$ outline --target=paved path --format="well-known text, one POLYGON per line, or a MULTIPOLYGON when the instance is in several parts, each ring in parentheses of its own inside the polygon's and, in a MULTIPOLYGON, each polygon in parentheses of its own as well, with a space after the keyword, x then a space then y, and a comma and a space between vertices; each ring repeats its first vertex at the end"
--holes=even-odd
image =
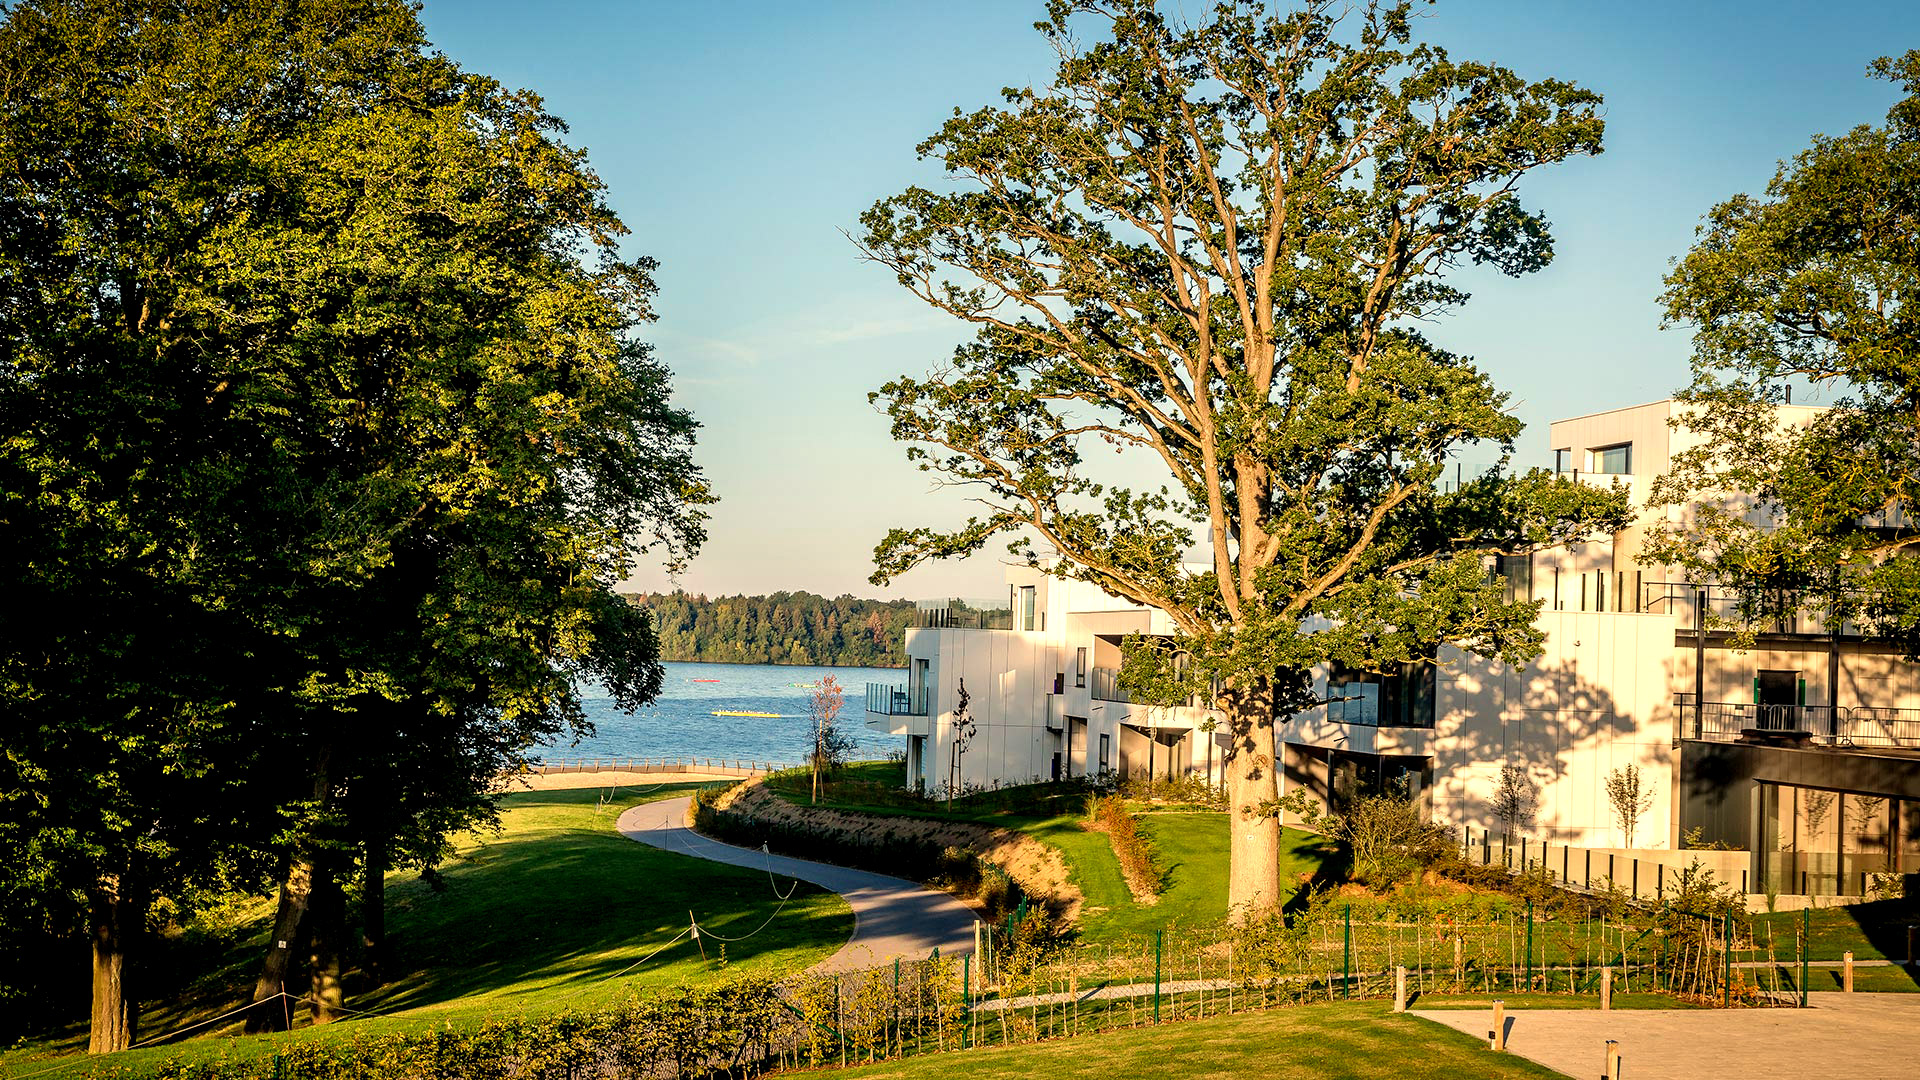
MULTIPOLYGON (((1622 1080, 1694 1080, 1707 1077, 1745 1077, 1772 1080, 1911 1080, 1920 1074, 1920 994, 1815 993, 1809 1009, 1667 1010, 1516 1010, 1508 1014, 1508 1050, 1576 1078, 1601 1075, 1606 1038, 1620 1043, 1622 1080)), ((1491 1011, 1414 1010, 1414 1014, 1485 1040, 1490 1033, 1491 1011)))
POLYGON ((972 952, 975 912, 951 896, 902 879, 725 844, 692 831, 684 825, 691 798, 683 797, 641 804, 622 812, 615 826, 628 838, 668 851, 752 869, 767 870, 782 880, 797 878, 841 894, 852 907, 856 922, 852 938, 839 951, 814 968, 819 971, 839 971, 881 966, 899 957, 922 959, 938 947, 942 956, 972 952))

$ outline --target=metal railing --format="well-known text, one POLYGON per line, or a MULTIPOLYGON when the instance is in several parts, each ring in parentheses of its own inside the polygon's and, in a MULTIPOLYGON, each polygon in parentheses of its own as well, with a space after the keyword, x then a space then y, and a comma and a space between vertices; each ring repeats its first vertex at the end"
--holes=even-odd
POLYGON ((1698 705, 1679 702, 1681 738, 1697 741, 1735 741, 1774 737, 1800 737, 1810 744, 1837 747, 1885 747, 1920 749, 1920 710, 1863 706, 1847 707, 1710 702, 1698 705))
POLYGON ((1091 674, 1091 697, 1095 700, 1123 703, 1130 703, 1134 700, 1129 692, 1119 687, 1118 683, 1119 669, 1104 667, 1093 667, 1091 674))
POLYGON ((929 694, 927 686, 910 684, 903 686, 881 683, 867 683, 866 688, 866 712, 875 714, 895 716, 928 716, 929 694))
POLYGON ((1005 607, 980 606, 957 598, 916 602, 915 625, 922 628, 1008 630, 1013 628, 1013 612, 1005 607))

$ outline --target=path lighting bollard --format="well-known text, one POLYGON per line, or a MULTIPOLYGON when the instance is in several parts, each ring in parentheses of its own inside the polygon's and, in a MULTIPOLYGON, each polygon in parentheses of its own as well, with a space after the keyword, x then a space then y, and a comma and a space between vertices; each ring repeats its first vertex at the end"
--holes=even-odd
POLYGON ((1854 956, 1853 952, 1848 951, 1843 954, 1843 980, 1842 984, 1843 992, 1850 993, 1854 992, 1855 986, 1855 976, 1854 956))
POLYGON ((1407 1011, 1407 969, 1404 965, 1395 967, 1395 988, 1393 1012, 1400 1013, 1407 1011))
POLYGON ((1621 1080, 1622 1066, 1619 1045, 1617 1040, 1607 1039, 1605 1043, 1605 1053, 1602 1080, 1621 1080))
POLYGON ((1600 1007, 1602 1011, 1610 1011, 1613 986, 1613 970, 1611 966, 1604 966, 1601 971, 1600 992, 1600 1007))
POLYGON ((1503 1000, 1494 1000, 1493 1005, 1493 1026, 1490 1036, 1491 1049, 1497 1052, 1502 1052, 1506 1051, 1505 1010, 1503 1000))

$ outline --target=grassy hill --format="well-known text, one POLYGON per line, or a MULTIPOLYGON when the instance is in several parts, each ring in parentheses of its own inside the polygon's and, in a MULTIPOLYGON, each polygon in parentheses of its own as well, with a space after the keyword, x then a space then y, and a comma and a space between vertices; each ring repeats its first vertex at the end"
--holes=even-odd
MULTIPOLYGON (((111 1066, 145 1069, 168 1059, 263 1054, 288 1039, 330 1038, 381 1027, 473 1023, 507 1014, 532 1014, 605 1005, 628 993, 721 977, 721 950, 711 944, 705 957, 690 938, 667 944, 687 927, 690 914, 718 934, 737 937, 766 926, 746 941, 724 947, 731 972, 796 971, 833 953, 853 932, 852 912, 839 896, 803 884, 782 904, 766 874, 677 855, 630 841, 613 830, 619 811, 645 801, 689 794, 697 785, 670 785, 642 792, 598 789, 520 793, 508 797, 500 832, 467 837, 434 886, 414 872, 393 874, 388 886, 391 979, 382 987, 349 994, 348 1007, 377 1015, 319 1028, 301 1027, 286 1035, 233 1037, 238 1025, 218 1021, 183 1042, 114 1055, 111 1066)), ((254 900, 232 908, 233 931, 218 948, 173 951, 170 962, 197 964, 173 994, 142 1011, 142 1038, 210 1020, 241 1002, 266 944, 272 904, 254 900)), ((0 1075, 22 1075, 51 1066, 48 1057, 84 1051, 85 1029, 78 1027, 0 1056, 0 1075)), ((83 1062, 58 1073, 61 1078, 90 1076, 95 1065, 83 1062)))

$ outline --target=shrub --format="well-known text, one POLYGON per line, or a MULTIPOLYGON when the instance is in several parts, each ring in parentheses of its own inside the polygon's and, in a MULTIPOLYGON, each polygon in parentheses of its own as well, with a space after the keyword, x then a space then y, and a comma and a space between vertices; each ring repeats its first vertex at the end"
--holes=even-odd
POLYGON ((1092 827, 1107 834, 1131 890, 1138 896, 1151 898, 1157 895, 1161 882, 1150 841, 1139 829, 1137 817, 1129 812, 1121 796, 1111 794, 1089 798, 1089 815, 1092 827))
POLYGON ((1452 854, 1455 844, 1452 830, 1424 818, 1417 803, 1401 795, 1392 793, 1357 797, 1334 821, 1330 834, 1349 848, 1352 859, 1352 878, 1376 888, 1386 888, 1411 878, 1420 868, 1436 863, 1452 854))

